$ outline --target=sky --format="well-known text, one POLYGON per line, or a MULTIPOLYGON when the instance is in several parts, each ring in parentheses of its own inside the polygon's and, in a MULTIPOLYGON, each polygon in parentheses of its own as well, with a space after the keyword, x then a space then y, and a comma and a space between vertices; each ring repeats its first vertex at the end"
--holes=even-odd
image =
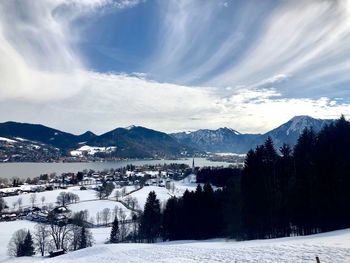
POLYGON ((230 127, 243 133, 264 133, 298 115, 309 115, 316 118, 337 118, 342 114, 350 118, 350 0, 35 0, 0 0, 0 122, 11 121, 38 123, 77 134, 90 130, 98 134, 120 127, 138 125, 166 132, 187 131, 208 128, 230 127))

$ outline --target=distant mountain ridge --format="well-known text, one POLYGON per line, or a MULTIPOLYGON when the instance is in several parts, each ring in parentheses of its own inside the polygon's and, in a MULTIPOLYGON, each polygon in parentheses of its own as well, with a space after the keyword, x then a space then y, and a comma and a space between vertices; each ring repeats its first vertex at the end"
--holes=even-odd
POLYGON ((181 143, 189 145, 194 148, 202 150, 206 152, 233 152, 239 153, 246 152, 249 147, 253 145, 256 137, 261 135, 249 134, 242 134, 232 129, 226 127, 224 128, 220 128, 216 130, 203 129, 193 132, 183 132, 170 134, 175 138, 181 143))
POLYGON ((68 133, 39 124, 20 123, 16 122, 8 121, 10 122, 0 123, 0 136, 13 138, 17 137, 39 142, 53 146, 63 150, 71 148, 74 145, 80 142, 85 140, 89 137, 90 139, 95 136, 92 132, 87 132, 81 135, 75 135, 68 133))
MULTIPOLYGON (((2 142, 4 148, 7 144, 12 147, 15 142, 19 143, 18 138, 40 143, 49 146, 58 148, 62 153, 62 155, 69 155, 70 151, 79 148, 84 145, 100 147, 114 147, 116 150, 108 155, 108 157, 129 158, 167 158, 184 156, 188 154, 194 155, 195 150, 187 145, 183 145, 171 136, 165 133, 137 126, 131 126, 127 128, 118 128, 98 136, 89 131, 79 135, 75 135, 41 125, 34 124, 11 122, 0 123, 0 137, 8 138, 7 143, 4 139, 2 142)), ((101 157, 105 157, 104 151, 97 154, 101 157)))
POLYGON ((294 116, 292 119, 276 128, 264 134, 244 134, 240 133, 235 130, 227 128, 222 128, 215 130, 200 130, 192 132, 183 132, 170 134, 180 142, 184 143, 203 151, 210 152, 224 152, 245 153, 250 149, 254 148, 258 145, 263 143, 270 136, 274 142, 277 149, 284 143, 290 144, 292 146, 296 143, 299 136, 305 128, 312 128, 315 132, 319 132, 325 125, 331 124, 334 120, 315 119, 309 116, 294 116))
POLYGON ((261 137, 264 142, 269 135, 272 138, 276 146, 280 146, 284 143, 291 144, 289 145, 294 145, 305 128, 312 128, 315 132, 319 132, 325 125, 329 125, 336 120, 330 119, 319 119, 313 118, 309 116, 296 116, 292 118, 292 119, 278 127, 266 133, 261 137))
POLYGON ((187 145, 181 143, 168 134, 139 126, 131 126, 127 128, 118 128, 89 140, 86 144, 93 146, 98 146, 107 147, 112 145, 117 147, 114 155, 123 158, 143 158, 175 156, 179 156, 194 153, 194 149, 187 145))
MULTIPOLYGON (((37 142, 41 145, 41 149, 53 147, 58 149, 63 156, 69 155, 70 151, 78 149, 84 145, 94 147, 113 147, 114 151, 109 153, 109 157, 128 158, 166 158, 186 156, 190 156, 196 153, 209 152, 217 153, 223 152, 246 153, 249 149, 254 148, 265 141, 268 136, 272 137, 277 149, 283 143, 287 143, 293 146, 296 142, 299 136, 305 128, 313 128, 315 132, 319 131, 326 125, 330 124, 335 120, 328 120, 316 119, 309 116, 296 116, 287 122, 272 130, 264 134, 243 134, 233 129, 225 127, 214 130, 204 129, 191 132, 182 132, 170 134, 138 126, 131 126, 127 128, 117 128, 101 135, 97 135, 89 131, 79 135, 72 134, 38 124, 33 124, 13 122, 0 123, 0 137, 6 138, 17 141, 18 145, 22 138, 31 142, 37 142)), ((10 147, 14 142, 3 140, 0 142, 3 155, 6 156, 6 146, 10 147)), ((104 153, 99 151, 98 155, 104 158, 104 153)), ((31 156, 36 155, 34 154, 35 148, 31 150, 31 156)))

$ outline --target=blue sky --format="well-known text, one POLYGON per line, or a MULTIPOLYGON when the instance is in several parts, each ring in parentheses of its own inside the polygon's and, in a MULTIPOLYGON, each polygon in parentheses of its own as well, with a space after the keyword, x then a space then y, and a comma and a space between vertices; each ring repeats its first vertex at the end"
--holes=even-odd
POLYGON ((204 128, 230 127, 243 132, 264 132, 279 125, 296 115, 310 115, 317 118, 337 118, 341 113, 350 116, 350 0, 137 0, 38 0, 34 2, 21 0, 2 0, 0 7, 0 121, 10 120, 41 123, 76 133, 90 130, 99 133, 121 126, 136 124, 168 132, 204 128))

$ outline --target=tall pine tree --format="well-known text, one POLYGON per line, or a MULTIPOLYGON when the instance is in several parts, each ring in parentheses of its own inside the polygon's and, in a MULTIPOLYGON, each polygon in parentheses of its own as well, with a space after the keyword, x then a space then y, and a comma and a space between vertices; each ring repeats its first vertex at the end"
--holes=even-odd
POLYGON ((32 237, 30 231, 28 230, 27 234, 24 240, 22 250, 23 256, 33 256, 35 254, 34 251, 34 246, 32 237))
POLYGON ((147 200, 145 204, 143 216, 142 214, 141 218, 141 222, 140 227, 141 237, 145 239, 147 242, 152 243, 156 241, 160 234, 161 224, 161 214, 159 198, 158 200, 154 191, 151 191, 148 196, 147 200))
POLYGON ((81 236, 79 244, 79 249, 82 249, 87 247, 87 235, 85 227, 83 226, 81 230, 81 236))
POLYGON ((120 236, 119 229, 119 224, 117 216, 115 216, 112 227, 111 231, 110 236, 109 242, 112 243, 118 243, 119 241, 120 236))

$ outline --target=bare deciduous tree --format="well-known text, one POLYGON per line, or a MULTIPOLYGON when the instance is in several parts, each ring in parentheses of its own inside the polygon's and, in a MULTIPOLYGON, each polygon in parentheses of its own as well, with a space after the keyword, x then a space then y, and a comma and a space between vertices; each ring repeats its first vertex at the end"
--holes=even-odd
POLYGON ((79 200, 79 196, 73 193, 69 192, 60 192, 58 196, 57 197, 56 201, 59 205, 64 206, 65 206, 72 203, 77 203, 79 200))
POLYGON ((109 208, 104 208, 102 211, 102 219, 105 225, 107 225, 111 217, 111 212, 109 208))
POLYGON ((94 240, 94 239, 90 230, 76 225, 72 225, 72 237, 70 245, 70 250, 74 250, 73 251, 84 248, 93 246, 94 240))
POLYGON ((126 196, 124 199, 124 200, 126 204, 126 205, 130 207, 130 205, 132 201, 132 197, 129 195, 130 196, 126 196))
POLYGON ((22 205, 23 202, 21 197, 20 196, 17 200, 18 208, 21 209, 22 205))
POLYGON ((97 212, 96 215, 96 224, 99 225, 100 225, 101 221, 101 212, 97 212))
POLYGON ((7 205, 6 206, 6 202, 3 197, 0 197, 0 212, 5 209, 7 205))
POLYGON ((126 194, 126 187, 123 187, 121 192, 121 196, 124 197, 126 194))
POLYGON ((127 226, 126 221, 127 215, 122 208, 120 208, 118 213, 119 213, 120 230, 120 237, 121 241, 124 241, 128 233, 128 224, 127 226))
POLYGON ((43 207, 45 200, 46 199, 44 195, 42 196, 41 197, 41 201, 43 207))
POLYGON ((67 249, 68 247, 69 241, 71 241, 72 237, 72 228, 70 225, 64 224, 54 224, 53 221, 50 225, 50 234, 54 243, 56 249, 67 249))
POLYGON ((34 206, 34 205, 37 199, 37 197, 36 193, 34 193, 30 195, 30 201, 32 205, 33 208, 34 206))
POLYGON ((113 210, 113 218, 118 217, 118 213, 119 209, 118 206, 115 206, 113 210))
POLYGON ((8 254, 11 256, 16 256, 14 257, 20 256, 21 250, 23 246, 25 238, 26 238, 28 231, 29 230, 24 229, 20 229, 14 233, 8 245, 8 254))
POLYGON ((34 228, 34 240, 35 244, 42 256, 46 255, 45 254, 48 250, 50 246, 50 231, 49 227, 45 224, 36 224, 34 228))
POLYGON ((175 189, 175 184, 173 183, 170 184, 170 189, 172 193, 174 193, 176 188, 175 189))
POLYGON ((139 209, 138 200, 136 198, 132 198, 130 202, 130 207, 132 210, 139 209))
POLYGON ((121 192, 118 190, 116 190, 114 194, 114 196, 116 199, 116 201, 119 201, 119 199, 121 196, 121 192))

